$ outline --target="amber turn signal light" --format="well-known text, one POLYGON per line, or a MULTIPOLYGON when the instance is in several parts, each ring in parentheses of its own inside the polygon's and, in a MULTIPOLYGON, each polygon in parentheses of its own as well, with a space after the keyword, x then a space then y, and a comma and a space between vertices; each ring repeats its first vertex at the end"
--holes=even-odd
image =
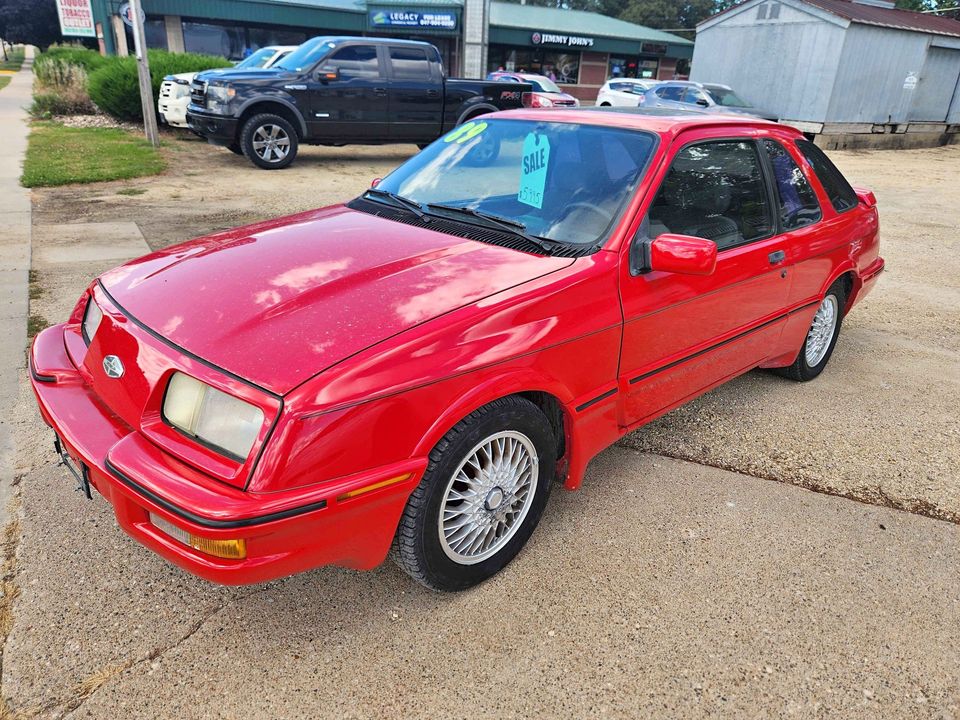
POLYGON ((174 525, 154 513, 150 513, 151 524, 166 535, 202 553, 216 557, 228 559, 246 559, 246 548, 245 539, 227 539, 223 540, 206 538, 194 535, 185 530, 174 525))
POLYGON ((336 500, 339 502, 347 499, 361 495, 389 486, 401 483, 411 478, 414 473, 406 473, 406 474, 378 482, 349 491, 337 496, 336 500))

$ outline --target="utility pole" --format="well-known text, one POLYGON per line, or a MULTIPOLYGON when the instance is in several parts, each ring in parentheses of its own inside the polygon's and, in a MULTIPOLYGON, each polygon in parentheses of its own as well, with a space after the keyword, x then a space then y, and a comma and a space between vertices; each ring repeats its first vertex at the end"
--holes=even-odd
POLYGON ((140 90, 145 134, 149 142, 155 147, 159 147, 159 138, 157 122, 145 35, 141 5, 141 0, 129 0, 132 19, 140 90))

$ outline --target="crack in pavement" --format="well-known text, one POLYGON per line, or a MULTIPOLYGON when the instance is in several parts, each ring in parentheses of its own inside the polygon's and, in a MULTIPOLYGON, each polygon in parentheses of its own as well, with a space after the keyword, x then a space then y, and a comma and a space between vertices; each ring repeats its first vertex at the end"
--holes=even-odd
POLYGON ((70 717, 88 700, 110 681, 139 666, 158 659, 182 645, 194 635, 211 619, 224 610, 242 601, 267 591, 272 587, 268 585, 218 604, 197 620, 175 641, 165 646, 152 649, 142 656, 130 658, 121 663, 107 667, 77 683, 71 690, 72 697, 57 702, 53 702, 30 711, 27 717, 34 717, 40 713, 61 711, 60 717, 65 719, 70 717))
POLYGON ((617 446, 635 452, 687 462, 697 465, 731 472, 761 480, 771 481, 794 486, 816 493, 845 499, 877 507, 883 507, 936 520, 960 525, 960 514, 940 507, 922 498, 900 499, 891 496, 878 485, 871 491, 865 487, 862 492, 855 490, 846 491, 819 484, 815 481, 778 477, 772 474, 758 474, 730 464, 719 462, 708 462, 678 453, 644 451, 618 441, 617 446))

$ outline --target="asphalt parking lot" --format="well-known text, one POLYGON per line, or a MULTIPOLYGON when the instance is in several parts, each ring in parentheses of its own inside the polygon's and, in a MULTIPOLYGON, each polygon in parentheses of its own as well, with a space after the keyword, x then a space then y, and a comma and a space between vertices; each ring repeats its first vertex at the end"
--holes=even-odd
MULTIPOLYGON (((367 574, 327 568, 255 588, 225 589, 189 577, 131 541, 117 529, 106 502, 83 500, 50 457, 50 435, 37 416, 24 378, 13 420, 19 440, 19 521, 5 546, 18 594, 3 658, 2 690, 10 709, 27 715, 93 717, 545 717, 711 716, 956 717, 960 712, 960 526, 960 430, 956 408, 960 399, 960 245, 955 195, 960 183, 960 145, 939 149, 831 154, 852 181, 873 188, 878 196, 888 270, 875 292, 847 318, 831 366, 816 382, 800 386, 763 372, 750 373, 634 434, 593 462, 580 493, 557 491, 531 544, 506 572, 467 594, 438 596, 415 585, 389 564, 367 574)), ((214 230, 349 198, 414 152, 412 147, 306 149, 294 167, 276 174, 257 171, 232 154, 189 141, 170 141, 170 170, 160 178, 34 192, 33 314, 52 322, 64 317, 91 276, 131 255, 214 230)))

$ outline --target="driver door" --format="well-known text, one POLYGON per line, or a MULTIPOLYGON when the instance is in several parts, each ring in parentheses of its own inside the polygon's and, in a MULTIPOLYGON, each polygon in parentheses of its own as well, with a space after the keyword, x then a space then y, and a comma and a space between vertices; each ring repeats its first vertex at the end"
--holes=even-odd
POLYGON ((388 84, 384 59, 376 46, 369 44, 351 44, 339 48, 315 70, 310 89, 310 112, 307 121, 312 139, 340 142, 385 138, 389 130, 388 99, 388 84))
POLYGON ((624 327, 620 366, 620 387, 625 390, 621 422, 626 428, 641 424, 736 375, 753 368, 775 352, 785 317, 789 283, 785 238, 776 232, 774 204, 759 148, 753 139, 728 137, 692 142, 674 150, 634 241, 639 244, 666 232, 708 238, 718 245, 716 270, 706 277, 656 271, 636 275, 625 261, 620 272, 624 327))

